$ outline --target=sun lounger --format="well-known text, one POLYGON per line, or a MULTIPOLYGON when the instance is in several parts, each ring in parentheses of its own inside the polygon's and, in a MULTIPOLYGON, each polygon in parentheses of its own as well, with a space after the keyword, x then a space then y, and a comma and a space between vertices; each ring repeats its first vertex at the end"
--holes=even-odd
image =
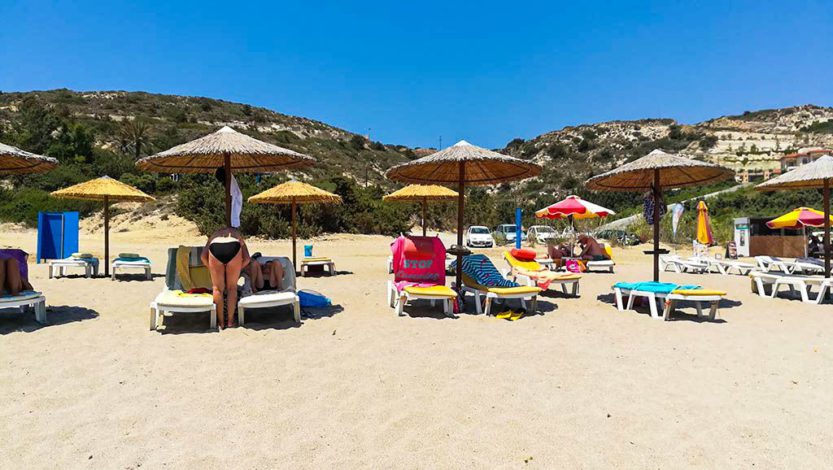
POLYGON ((151 266, 152 267, 150 260, 144 257, 119 255, 111 264, 111 280, 115 281, 118 270, 124 271, 125 270, 142 270, 147 280, 152 280, 151 266))
POLYGON ((751 263, 747 263, 735 260, 719 259, 711 257, 694 257, 689 259, 691 260, 708 265, 707 272, 713 272, 712 269, 721 274, 732 274, 733 271, 740 275, 748 275, 748 273, 757 268, 757 265, 751 263))
POLYGON ((686 301, 694 303, 699 318, 703 315, 702 311, 705 304, 709 304, 709 320, 715 320, 718 309, 719 301, 725 296, 725 292, 701 289, 700 286, 680 285, 669 283, 643 282, 641 283, 618 283, 613 286, 617 309, 623 311, 632 309, 636 298, 643 297, 648 301, 652 318, 668 320, 677 302, 686 301), (658 302, 665 302, 662 311, 662 316, 659 315, 658 302), (627 306, 623 305, 623 297, 628 295, 627 306))
POLYGON ((477 314, 484 313, 488 316, 491 312, 491 306, 494 301, 502 301, 510 299, 518 299, 525 308, 527 301, 530 301, 530 311, 537 311, 537 296, 541 291, 540 287, 524 286, 503 277, 494 265, 484 254, 467 255, 463 259, 463 284, 462 289, 463 293, 470 293, 474 296, 477 314))
POLYGON ((788 261, 779 258, 768 256, 755 256, 756 263, 761 271, 766 272, 779 271, 788 275, 791 271, 788 261))
POLYGON ((805 276, 801 275, 754 271, 749 274, 752 281, 753 291, 762 297, 776 298, 785 286, 789 292, 798 292, 802 302, 816 304, 820 304, 830 294, 833 289, 833 279, 828 279, 818 276, 805 276), (812 291, 814 287, 818 288, 818 292, 814 297, 812 291))
POLYGON ((543 291, 551 287, 549 286, 559 286, 565 295, 572 295, 578 298, 580 286, 579 282, 582 276, 572 273, 550 271, 543 266, 537 261, 522 261, 514 257, 509 251, 504 251, 503 256, 509 266, 510 270, 504 274, 508 277, 511 277, 513 281, 527 286, 540 287, 543 291))
POLYGON ((0 310, 14 308, 20 309, 22 311, 28 308, 34 309, 35 320, 41 324, 47 324, 46 301, 45 297, 41 292, 31 291, 23 291, 14 296, 10 295, 4 295, 0 296, 0 310))
POLYGON ((584 261, 587 272, 600 271, 606 271, 610 273, 614 273, 615 263, 613 260, 613 255, 612 248, 607 244, 602 244, 602 246, 609 259, 605 260, 594 260, 584 261))
POLYGON ((660 258, 660 268, 664 271, 673 271, 678 273, 682 273, 686 272, 691 273, 706 273, 709 269, 709 264, 700 261, 689 259, 684 259, 675 255, 662 255, 660 258))
POLYGON ((295 323, 301 323, 300 299, 296 292, 296 280, 294 268, 290 259, 286 257, 274 257, 262 256, 259 261, 265 263, 271 261, 280 262, 282 266, 284 274, 281 290, 265 290, 249 295, 240 297, 238 301, 238 319, 241 326, 245 324, 245 315, 248 310, 256 309, 271 308, 279 306, 291 306, 295 323))
POLYGON ((328 257, 306 257, 301 260, 300 269, 300 274, 302 278, 309 273, 309 267, 318 266, 325 268, 330 276, 335 275, 336 273, 334 261, 328 257))
POLYGON ((398 316, 405 316, 404 307, 411 302, 418 300, 428 300, 433 306, 437 301, 442 302, 444 314, 449 317, 453 317, 453 303, 457 297, 457 293, 445 285, 446 265, 446 259, 445 248, 438 237, 400 236, 391 245, 392 256, 391 269, 394 275, 394 279, 387 282, 388 303, 398 316))
POLYGON ((73 257, 62 259, 49 261, 49 278, 65 276, 67 268, 79 268, 84 270, 85 276, 87 278, 98 275, 99 269, 99 262, 98 258, 90 257, 81 258, 73 257))
POLYGON ((794 274, 802 273, 803 274, 824 274, 824 266, 822 261, 820 260, 809 258, 799 258, 791 263, 791 272, 794 274))

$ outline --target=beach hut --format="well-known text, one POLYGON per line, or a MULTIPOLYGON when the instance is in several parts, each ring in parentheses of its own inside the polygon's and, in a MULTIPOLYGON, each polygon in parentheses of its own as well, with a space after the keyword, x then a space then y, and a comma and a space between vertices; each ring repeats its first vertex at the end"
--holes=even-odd
POLYGON ((756 189, 762 191, 816 189, 822 189, 823 199, 824 254, 825 254, 824 266, 825 278, 829 278, 831 270, 830 225, 830 187, 833 176, 833 156, 821 156, 815 161, 808 163, 757 186, 756 189))
POLYGON ((313 166, 315 161, 312 157, 259 140, 238 132, 226 126, 213 133, 153 155, 141 159, 136 163, 140 169, 153 172, 177 174, 182 173, 212 173, 223 167, 225 176, 224 186, 225 190, 225 218, 227 226, 231 226, 231 180, 232 172, 266 173, 313 166))
POLYGON ((127 201, 136 202, 146 202, 156 200, 153 197, 131 186, 109 177, 105 176, 52 192, 51 195, 58 198, 94 201, 102 202, 104 215, 105 276, 109 276, 109 231, 110 203, 127 201))
POLYGON ((422 208, 421 217, 422 235, 426 237, 426 217, 427 205, 429 201, 436 201, 453 200, 458 197, 458 193, 448 188, 437 185, 423 185, 416 184, 409 185, 383 197, 383 201, 398 202, 405 202, 420 203, 422 208))
POLYGON ((663 190, 684 187, 706 185, 734 177, 733 170, 710 163, 691 159, 678 155, 670 154, 657 148, 645 156, 608 172, 589 179, 586 183, 588 189, 599 191, 609 191, 634 192, 651 191, 653 200, 653 250, 646 253, 653 255, 653 280, 659 282, 659 257, 662 252, 659 247, 660 223, 660 206, 663 190))
POLYGON ((35 154, 6 144, 0 143, 0 175, 13 175, 39 173, 48 171, 54 168, 58 165, 58 161, 53 158, 35 154))
POLYGON ((453 185, 457 187, 458 196, 457 233, 457 244, 447 251, 457 257, 456 270, 456 287, 462 289, 462 257, 470 253, 463 245, 465 196, 466 185, 489 185, 525 179, 539 175, 542 169, 538 164, 508 156, 473 145, 463 140, 452 146, 416 160, 393 167, 387 171, 386 178, 407 183, 453 185))
POLYGON ((292 259, 294 268, 298 269, 296 254, 296 241, 297 237, 296 228, 296 209, 298 204, 320 204, 324 203, 337 204, 342 202, 341 197, 306 183, 295 181, 288 181, 253 196, 248 199, 249 203, 268 204, 286 204, 291 205, 292 259))

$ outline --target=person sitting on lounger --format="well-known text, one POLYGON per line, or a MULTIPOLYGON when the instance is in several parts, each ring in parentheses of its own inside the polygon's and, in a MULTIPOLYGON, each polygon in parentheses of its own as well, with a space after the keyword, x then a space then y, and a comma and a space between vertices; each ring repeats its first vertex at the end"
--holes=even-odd
POLYGON ((601 261, 609 259, 602 245, 597 242, 594 238, 585 234, 583 234, 578 237, 578 242, 582 250, 579 256, 582 260, 601 261))
POLYGON ((242 235, 237 229, 227 227, 217 231, 210 236, 201 254, 202 261, 208 267, 211 278, 214 302, 217 312, 218 324, 222 329, 224 314, 224 292, 228 301, 228 313, 226 326, 231 328, 234 324, 234 315, 238 297, 237 286, 241 273, 250 263, 250 257, 242 235))
POLYGON ((283 267, 279 260, 274 260, 264 261, 260 253, 256 253, 250 258, 252 259, 247 268, 247 272, 251 280, 252 292, 256 292, 264 290, 281 290, 283 282, 284 274, 283 267))
POLYGON ((28 280, 21 275, 20 265, 17 259, 10 257, 0 257, 0 285, 7 295, 15 296, 23 291, 34 290, 28 280))

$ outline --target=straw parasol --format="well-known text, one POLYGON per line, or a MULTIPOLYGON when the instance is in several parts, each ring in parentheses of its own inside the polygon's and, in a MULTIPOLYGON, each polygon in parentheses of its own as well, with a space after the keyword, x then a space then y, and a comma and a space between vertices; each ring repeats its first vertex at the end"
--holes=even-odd
POLYGON ((253 196, 248 199, 249 203, 272 204, 291 204, 292 248, 292 257, 293 265, 297 270, 296 253, 296 206, 300 203, 333 203, 338 204, 342 202, 342 197, 303 182, 295 181, 288 181, 253 196))
POLYGON ((458 193, 448 188, 437 185, 418 185, 409 185, 383 197, 383 201, 400 202, 417 202, 421 203, 422 209, 422 218, 421 223, 423 231, 423 236, 426 236, 426 213, 428 201, 433 201, 452 200, 458 198, 458 193))
POLYGON ((58 161, 54 158, 43 156, 28 152, 12 146, 0 143, 0 174, 7 175, 24 174, 39 173, 51 170, 58 165, 58 161))
POLYGON ((830 187, 833 176, 833 156, 821 156, 813 162, 803 165, 780 176, 761 184, 755 188, 761 191, 773 191, 781 189, 793 190, 808 189, 823 189, 823 205, 825 268, 825 277, 829 279, 831 271, 830 223, 830 187))
POLYGON ((73 199, 103 202, 104 206, 105 257, 105 276, 109 276, 109 207, 111 202, 121 201, 144 202, 156 200, 151 196, 137 189, 107 176, 105 176, 52 192, 51 195, 58 198, 73 199))
POLYGON ((586 183, 588 189, 600 191, 652 191, 654 200, 658 202, 654 205, 653 250, 649 253, 653 255, 654 281, 659 281, 659 256, 661 252, 659 246, 659 222, 660 204, 663 189, 677 188, 714 183, 733 177, 734 171, 711 163, 699 161, 668 153, 657 148, 645 156, 608 172, 589 179, 586 183))
POLYGON ((386 178, 409 183, 424 184, 437 184, 456 185, 458 194, 458 211, 457 244, 447 251, 457 256, 456 283, 458 289, 462 289, 462 256, 470 252, 463 246, 464 198, 466 185, 488 185, 524 179, 538 175, 542 170, 539 165, 475 146, 463 140, 452 146, 422 158, 393 167, 387 171, 386 178))
POLYGON ((226 126, 213 133, 148 157, 140 159, 136 164, 141 170, 164 173, 211 173, 222 167, 225 171, 225 182, 226 224, 231 225, 231 181, 232 171, 264 173, 311 166, 316 162, 312 157, 287 149, 255 139, 226 126))

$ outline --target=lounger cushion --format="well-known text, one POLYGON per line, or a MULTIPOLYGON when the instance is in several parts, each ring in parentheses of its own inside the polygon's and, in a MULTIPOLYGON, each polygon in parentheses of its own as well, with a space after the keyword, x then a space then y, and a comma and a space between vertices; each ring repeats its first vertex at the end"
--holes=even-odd
POLYGON ((520 261, 534 261, 537 255, 534 249, 514 249, 510 250, 510 254, 515 258, 520 261))
POLYGON ((42 296, 42 292, 30 291, 24 291, 15 296, 9 295, 4 293, 0 298, 0 303, 5 302, 32 299, 42 296))
POLYGON ((239 304, 245 307, 252 307, 259 304, 284 301, 288 303, 293 302, 297 295, 293 292, 263 292, 261 293, 257 293, 240 299, 239 304))
POLYGON ((120 253, 118 254, 118 258, 141 258, 141 255, 140 255, 136 253, 130 253, 124 252, 126 253, 120 253))
POLYGON ((500 288, 496 287, 490 288, 486 288, 486 292, 497 294, 498 296, 505 295, 530 294, 536 294, 541 292, 541 288, 530 286, 521 286, 519 287, 512 287, 500 288))
POLYGON ((723 291, 704 289, 677 289, 671 293, 681 295, 688 296, 725 296, 727 292, 723 291))
POLYGON ((332 262, 332 259, 328 257, 308 257, 302 259, 302 263, 307 263, 326 262, 332 262))
POLYGON ((449 287, 445 286, 417 287, 415 286, 409 286, 404 289, 407 293, 419 296, 432 297, 456 297, 457 293, 449 287))
POLYGON ((208 309, 213 303, 213 297, 209 294, 188 294, 178 290, 171 290, 167 291, 164 291, 157 296, 156 303, 160 305, 191 307, 195 307, 206 306, 208 309))

